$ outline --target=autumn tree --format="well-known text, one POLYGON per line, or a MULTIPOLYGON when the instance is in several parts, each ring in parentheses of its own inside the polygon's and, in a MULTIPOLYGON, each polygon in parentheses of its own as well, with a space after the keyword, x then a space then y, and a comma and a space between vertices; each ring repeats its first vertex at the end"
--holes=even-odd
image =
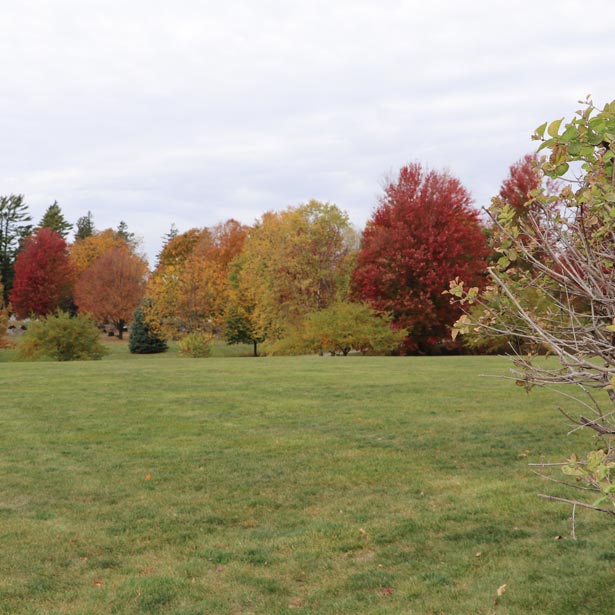
POLYGON ((477 211, 473 208, 470 195, 460 182, 446 172, 424 171, 419 163, 413 163, 402 168, 396 181, 389 183, 378 206, 364 231, 356 268, 353 277, 354 297, 368 303, 377 310, 391 314, 396 327, 409 331, 403 349, 409 353, 432 353, 454 348, 450 338, 450 327, 460 315, 459 307, 452 307, 447 297, 442 294, 448 289, 449 280, 457 276, 475 286, 480 286, 485 274, 488 249, 477 211))
POLYGON ((74 300, 80 312, 92 314, 100 323, 111 323, 116 328, 119 338, 122 339, 124 327, 130 322, 136 309, 142 301, 145 289, 145 280, 148 268, 147 263, 143 258, 130 251, 126 246, 120 247, 115 246, 96 258, 78 277, 75 287, 74 300))
POLYGON ((32 230, 31 217, 25 204, 23 195, 12 195, 8 196, 0 196, 0 279, 4 287, 4 303, 8 302, 8 298, 13 283, 15 259, 20 246, 32 230))
POLYGON ((39 223, 38 228, 49 228, 57 233, 65 239, 72 228, 72 224, 68 223, 63 214, 57 201, 54 201, 54 203, 48 207, 39 223))
POLYGON ((26 240, 23 248, 17 256, 15 264, 15 278, 10 297, 13 309, 20 319, 31 315, 42 316, 52 313, 70 296, 73 280, 73 271, 69 261, 68 248, 64 239, 56 232, 48 228, 42 228, 26 240))
POLYGON ((149 280, 147 294, 149 302, 145 310, 146 319, 156 331, 166 337, 178 338, 191 333, 216 334, 223 329, 225 311, 229 300, 229 266, 241 251, 246 231, 244 226, 233 219, 211 228, 192 229, 170 239, 161 251, 157 268, 149 280))
POLYGON ((249 232, 238 266, 238 288, 242 299, 251 315, 253 332, 260 338, 274 340, 282 338, 288 328, 298 325, 308 313, 325 308, 337 299, 347 296, 351 271, 354 264, 356 237, 346 214, 334 205, 311 201, 309 203, 277 212, 266 212, 249 232))
POLYGON ((541 188, 535 189, 526 205, 528 215, 518 216, 512 206, 498 208, 491 214, 502 240, 498 248, 502 258, 490 270, 491 283, 482 292, 458 280, 452 283, 450 293, 464 304, 467 311, 457 322, 455 332, 465 333, 477 327, 494 336, 516 336, 535 352, 518 352, 514 357, 512 379, 527 392, 539 386, 561 396, 560 410, 574 425, 573 432, 588 431, 596 437, 589 451, 581 455, 573 454, 560 463, 540 464, 536 471, 545 476, 554 469, 559 492, 562 482, 568 481, 571 497, 542 496, 615 516, 615 228, 614 224, 615 182, 615 100, 599 109, 588 99, 572 120, 566 123, 561 119, 539 126, 534 137, 541 142, 539 150, 548 154, 541 164, 541 171, 548 177, 561 180, 559 191, 553 195, 541 188), (527 297, 542 296, 546 302, 539 310, 527 297), (540 349, 552 355, 549 361, 535 357, 540 349), (532 267, 515 267, 518 259, 532 267))
POLYGON ((128 244, 125 237, 112 229, 106 229, 102 231, 96 231, 91 235, 85 237, 74 242, 70 248, 70 255, 72 264, 78 276, 86 269, 93 264, 96 259, 113 248, 127 249, 132 252, 133 247, 128 244))

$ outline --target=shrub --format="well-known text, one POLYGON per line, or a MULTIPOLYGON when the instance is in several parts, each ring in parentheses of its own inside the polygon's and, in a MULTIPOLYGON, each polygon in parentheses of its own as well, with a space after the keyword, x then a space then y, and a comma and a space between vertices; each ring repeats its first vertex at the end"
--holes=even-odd
POLYGON ((31 322, 18 351, 17 359, 28 360, 38 360, 44 358, 48 358, 59 361, 82 360, 94 360, 101 359, 108 351, 100 342, 100 333, 92 319, 88 316, 70 317, 67 313, 58 312, 43 319, 31 322))
POLYGON ((179 341, 178 346, 180 355, 185 357, 198 358, 208 357, 211 353, 211 347, 212 335, 201 332, 194 332, 187 335, 179 341))

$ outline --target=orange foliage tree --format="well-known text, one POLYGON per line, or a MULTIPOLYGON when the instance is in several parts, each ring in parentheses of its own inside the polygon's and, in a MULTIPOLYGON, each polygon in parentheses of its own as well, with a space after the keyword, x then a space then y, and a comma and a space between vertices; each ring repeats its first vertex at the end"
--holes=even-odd
POLYGON ((156 331, 166 337, 178 338, 190 333, 213 335, 221 329, 224 321, 224 315, 229 299, 229 285, 228 276, 230 264, 237 256, 241 250, 247 229, 233 219, 211 228, 192 229, 171 239, 164 247, 159 257, 159 263, 148 283, 147 291, 148 303, 144 309, 147 320, 156 331))
POLYGON ((99 257, 113 248, 129 248, 126 239, 120 234, 112 229, 107 229, 103 231, 97 232, 92 235, 75 241, 70 248, 70 257, 72 265, 77 275, 79 275, 89 267, 99 257))
POLYGON ((82 272, 78 279, 75 287, 74 300, 80 311, 92 314, 101 323, 111 323, 117 329, 119 339, 123 339, 123 330, 126 324, 130 322, 136 309, 142 301, 145 290, 145 282, 148 269, 147 262, 141 257, 130 251, 127 246, 121 247, 115 246, 96 258, 93 263, 82 272))

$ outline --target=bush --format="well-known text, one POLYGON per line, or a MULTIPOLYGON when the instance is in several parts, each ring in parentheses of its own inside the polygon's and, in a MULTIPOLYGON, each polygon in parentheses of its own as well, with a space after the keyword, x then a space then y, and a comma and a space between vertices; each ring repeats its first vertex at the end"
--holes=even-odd
POLYGON ((179 341, 178 346, 180 355, 185 357, 198 358, 208 357, 211 353, 211 347, 210 345, 213 338, 210 334, 199 332, 194 332, 187 335, 179 341))
POLYGON ((385 354, 395 351, 407 335, 405 330, 392 330, 391 319, 387 314, 379 314, 366 304, 339 301, 322 310, 308 314, 301 326, 290 330, 287 335, 268 349, 270 354, 300 354, 308 352, 328 352, 345 356, 353 350, 365 354, 385 354))
POLYGON ((166 341, 157 335, 146 321, 144 317, 142 307, 135 311, 132 325, 130 330, 129 345, 130 352, 136 354, 151 354, 165 352, 168 348, 166 341))
POLYGON ((100 333, 94 321, 88 316, 70 317, 67 313, 59 312, 54 315, 50 315, 40 320, 31 322, 18 351, 17 358, 24 360, 38 360, 44 358, 48 358, 59 361, 82 360, 95 360, 100 359, 109 352, 100 342, 100 333))

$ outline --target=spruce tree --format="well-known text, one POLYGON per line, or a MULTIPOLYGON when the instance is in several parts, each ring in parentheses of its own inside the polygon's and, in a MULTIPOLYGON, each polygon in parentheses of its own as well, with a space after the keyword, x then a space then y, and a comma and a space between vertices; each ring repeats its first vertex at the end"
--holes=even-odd
POLYGON ((79 240, 84 239, 93 235, 95 230, 92 212, 88 211, 87 215, 81 217, 77 220, 76 224, 75 241, 79 240))
POLYGON ((54 201, 54 203, 48 207, 39 224, 39 228, 50 228, 56 232, 65 239, 71 230, 73 225, 67 222, 57 201, 54 201))
POLYGON ((168 347, 166 341, 161 338, 156 334, 152 330, 145 320, 141 306, 135 312, 133 322, 130 329, 129 348, 130 352, 134 354, 151 354, 165 352, 168 347))

